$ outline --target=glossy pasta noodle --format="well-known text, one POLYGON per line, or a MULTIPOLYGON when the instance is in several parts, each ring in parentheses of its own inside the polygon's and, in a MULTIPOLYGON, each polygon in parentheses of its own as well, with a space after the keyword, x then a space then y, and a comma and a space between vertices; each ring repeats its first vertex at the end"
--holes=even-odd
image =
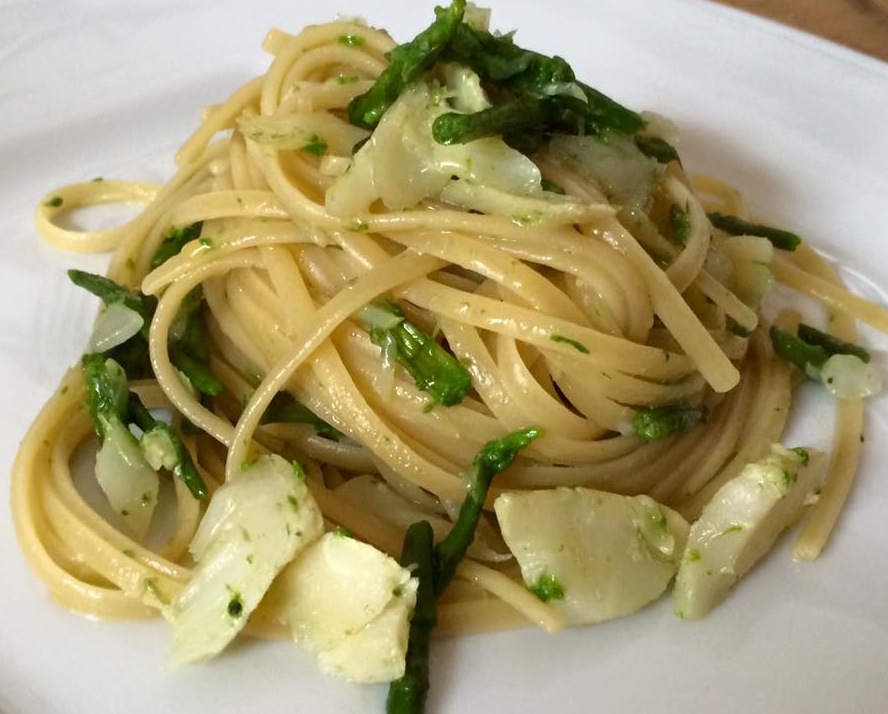
MULTIPOLYGON (((62 187, 39 204, 36 227, 47 241, 65 250, 113 251, 108 277, 157 299, 148 337, 153 376, 129 384, 148 407, 171 410, 189 451, 210 491, 231 480, 261 451, 300 461, 328 528, 339 526, 397 558, 405 525, 365 504, 367 484, 447 525, 464 493, 463 475, 484 443, 530 425, 544 431, 495 482, 487 505, 501 492, 581 486, 624 494, 646 494, 693 519, 721 486, 781 439, 793 400, 793 367, 775 354, 754 292, 773 278, 827 306, 832 334, 853 342, 858 319, 888 331, 887 313, 846 291, 826 262, 804 243, 792 252, 764 248, 761 239, 735 242, 735 273, 743 273, 764 249, 770 266, 765 279, 730 277, 713 257, 729 239, 711 227, 707 213, 747 216, 738 193, 712 179, 690 178, 677 160, 660 164, 650 221, 619 210, 598 185, 550 145, 533 157, 549 190, 526 215, 498 208, 501 194, 475 194, 465 177, 403 206, 376 195, 353 197, 368 187, 342 177, 359 172, 351 150, 370 133, 347 122, 347 108, 384 70, 394 43, 386 33, 357 22, 340 21, 307 28, 297 35, 272 30, 263 45, 273 58, 267 71, 206 112, 203 123, 177 153, 178 173, 165 186, 107 180, 62 187), (453 406, 437 405, 373 340, 361 310, 388 299, 449 350, 471 375, 471 393, 453 406), (179 309, 198 286, 211 347, 208 366, 225 388, 212 400, 198 396, 170 360, 179 309), (89 234, 60 227, 62 212, 109 202, 139 202, 145 207, 133 221, 112 230, 89 234), (706 417, 667 439, 642 439, 630 427, 639 411, 686 404, 706 417), (279 393, 287 393, 336 432, 332 438, 309 423, 268 423, 262 419, 279 393), (156 268, 151 262, 170 232, 197 225, 193 240, 156 268), (669 235, 668 206, 683 206, 688 233, 680 243, 669 235)), ((62 607, 97 617, 152 617, 187 585, 192 573, 188 550, 205 508, 180 480, 171 480, 165 510, 175 522, 146 541, 94 510, 79 492, 72 465, 94 439, 82 369, 74 365, 23 440, 14 468, 13 507, 17 535, 30 564, 62 607)), ((527 589, 489 517, 481 546, 464 561, 438 607, 438 633, 452 634, 534 624, 554 631, 565 624, 559 611, 527 589)), ((862 398, 839 399, 831 472, 796 544, 796 557, 814 559, 825 544, 853 482, 863 425, 862 398)), ((271 599, 254 612, 248 632, 277 636, 284 630, 280 613, 271 599)), ((791 328, 799 316, 782 312, 777 321, 791 328)))

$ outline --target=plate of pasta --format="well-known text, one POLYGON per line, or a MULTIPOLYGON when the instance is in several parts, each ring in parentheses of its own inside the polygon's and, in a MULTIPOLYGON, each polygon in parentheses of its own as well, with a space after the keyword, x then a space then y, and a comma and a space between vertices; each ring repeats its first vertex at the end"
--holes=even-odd
POLYGON ((3 478, 8 517, 0 519, 6 616, 0 625, 0 710, 6 714, 72 711, 311 712, 616 711, 878 711, 888 696, 880 665, 888 653, 888 538, 884 530, 887 407, 882 389, 888 343, 888 265, 883 258, 888 66, 799 33, 704 2, 531 2, 368 3, 358 0, 304 7, 269 0, 246 7, 195 3, 69 3, 48 18, 25 6, 10 8, 0 85, 2 220, 8 246, 0 266, 4 344, 3 478))

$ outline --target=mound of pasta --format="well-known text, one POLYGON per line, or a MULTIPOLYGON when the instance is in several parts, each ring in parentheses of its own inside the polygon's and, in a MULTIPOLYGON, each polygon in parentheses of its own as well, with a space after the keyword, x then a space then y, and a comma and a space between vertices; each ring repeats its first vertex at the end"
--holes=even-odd
POLYGON ((205 112, 204 121, 176 154, 178 173, 165 185, 104 180, 62 187, 45 198, 36 211, 39 234, 62 250, 113 251, 107 276, 71 271, 70 278, 104 302, 90 342, 23 440, 14 468, 13 503, 16 532, 32 567, 63 607, 100 618, 164 616, 172 625, 175 663, 197 662, 219 654, 239 633, 289 636, 316 653, 323 670, 360 682, 391 682, 390 707, 422 707, 430 636, 535 624, 553 631, 628 614, 661 597, 677 574, 676 603, 682 617, 703 617, 789 526, 808 512, 793 555, 811 560, 823 549, 853 482, 863 424, 863 399, 881 386, 867 352, 857 344, 856 320, 888 332, 888 313, 845 290, 827 263, 795 234, 752 220, 737 191, 711 178, 690 175, 677 153, 678 130, 663 117, 626 108, 578 79, 567 61, 521 48, 512 35, 492 32, 486 11, 456 0, 413 40, 397 46, 387 33, 352 19, 267 35, 268 71, 205 112), (782 442, 797 383, 809 377, 836 394, 836 441, 829 456, 782 442), (68 211, 108 202, 140 202, 145 208, 127 224, 103 232, 77 232, 57 220, 68 211), (788 309, 767 320, 761 307, 776 281, 825 307, 827 332, 788 309), (80 494, 74 463, 85 462, 105 499, 98 509, 80 494))

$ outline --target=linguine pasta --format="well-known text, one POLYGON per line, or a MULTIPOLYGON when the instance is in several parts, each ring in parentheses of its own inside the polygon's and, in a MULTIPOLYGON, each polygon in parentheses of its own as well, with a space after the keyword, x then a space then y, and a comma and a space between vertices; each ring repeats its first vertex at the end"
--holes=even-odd
MULTIPOLYGON (((825 306, 832 335, 854 343, 857 320, 888 332, 888 312, 846 291, 829 265, 804 243, 792 252, 714 230, 708 217, 714 212, 749 218, 740 194, 713 178, 690 176, 676 159, 661 165, 642 220, 552 144, 531 155, 540 178, 560 192, 483 190, 463 175, 446 176, 442 187, 409 195, 429 171, 397 174, 409 159, 390 156, 383 122, 372 132, 348 122, 348 104, 371 89, 396 45, 386 33, 358 22, 336 21, 291 34, 272 30, 263 45, 272 58, 267 71, 212 108, 176 155, 178 173, 164 185, 109 180, 61 187, 39 204, 36 224, 41 237, 64 251, 113 251, 107 277, 157 300, 147 331, 151 372, 129 382, 145 406, 170 415, 210 493, 234 479, 258 455, 271 452, 299 462, 328 530, 340 527, 397 558, 409 518, 417 514, 447 527, 465 493, 463 475, 486 442, 531 425, 543 431, 493 483, 487 506, 504 492, 579 486, 630 495, 647 494, 693 521, 720 488, 782 438, 793 403, 795 368, 775 353, 759 302, 772 279, 825 306), (469 372, 472 390, 449 407, 437 402, 374 341, 363 310, 391 300, 469 372), (211 399, 200 395, 172 361, 178 316, 196 288, 209 343, 208 367, 224 388, 211 399), (145 206, 133 220, 113 230, 91 233, 62 228, 59 217, 73 208, 132 201, 145 206), (638 413, 681 404, 703 417, 664 439, 646 439, 632 429, 638 413), (265 419, 280 394, 286 394, 329 428, 265 419), (197 225, 196 236, 159 266, 151 263, 171 231, 197 225), (669 206, 682 206, 689 228, 682 242, 670 233, 669 206), (364 152, 376 163, 373 181, 361 184, 359 156, 364 152)), ((206 507, 181 480, 170 479, 161 506, 174 523, 141 538, 116 517, 98 513, 78 491, 75 462, 95 442, 82 369, 73 366, 22 441, 14 467, 12 505, 18 539, 32 567, 61 607, 101 618, 154 617, 191 581, 193 564, 188 552, 206 507)), ((488 510, 471 549, 439 603, 437 633, 450 635, 534 624, 553 632, 566 625, 562 613, 527 588, 488 510)), ((816 559, 836 525, 856 473, 864 415, 862 397, 837 399, 835 433, 828 475, 794 548, 796 559, 816 559)), ((285 635, 284 605, 272 590, 251 617, 247 632, 263 636, 285 635)), ((443 69, 424 80, 430 88, 453 89, 443 69)), ((775 322, 793 328, 799 317, 785 310, 775 322)))

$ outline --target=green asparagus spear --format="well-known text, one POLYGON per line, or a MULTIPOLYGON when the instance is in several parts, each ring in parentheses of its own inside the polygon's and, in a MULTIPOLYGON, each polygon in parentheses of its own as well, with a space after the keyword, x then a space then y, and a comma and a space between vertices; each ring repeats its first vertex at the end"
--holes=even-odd
POLYGON ((445 406, 451 406, 464 400, 471 389, 472 381, 470 372, 431 336, 404 318, 402 311, 393 303, 386 301, 373 304, 361 313, 362 319, 369 327, 371 341, 385 350, 390 350, 395 359, 411 374, 420 390, 428 392, 436 402, 445 406))
POLYGON ((123 433, 129 434, 128 425, 134 424, 144 431, 141 442, 144 450, 146 442, 161 446, 166 452, 163 456, 163 465, 184 482, 196 499, 205 499, 209 493, 179 435, 166 423, 156 419, 142 403, 138 396, 129 390, 126 373, 120 365, 103 355, 91 353, 82 357, 82 368, 87 389, 89 411, 99 438, 103 441, 111 423, 120 424, 128 428, 123 433))
POLYGON ((403 566, 413 568, 413 576, 418 579, 416 602, 410 625, 404 675, 390 684, 386 706, 387 714, 419 714, 423 710, 430 683, 429 672, 429 657, 431 634, 437 622, 434 577, 433 531, 428 521, 417 521, 410 526, 405 535, 400 561, 403 566))
POLYGON ((585 112, 582 100, 567 96, 536 97, 529 95, 523 95, 495 105, 485 110, 469 114, 450 112, 443 114, 435 119, 432 129, 433 138, 438 142, 445 145, 468 142, 488 136, 499 135, 507 136, 529 132, 533 134, 558 131, 575 134, 581 133, 585 120, 585 112))
MULTIPOLYGON (((199 288, 195 288, 185 298, 173 324, 170 341, 170 358, 175 367, 187 377, 197 392, 208 397, 216 396, 224 390, 224 385, 209 371, 209 338, 199 310, 204 296, 199 288)), ((148 355, 148 333, 157 303, 155 298, 129 289, 106 277, 78 270, 71 270, 67 273, 73 282, 99 297, 106 306, 120 302, 143 318, 143 325, 139 332, 124 343, 109 350, 107 356, 112 358, 123 367, 129 377, 147 376, 150 372, 150 361, 148 355)))
POLYGON ((375 126, 407 85, 419 78, 424 72, 432 67, 455 30, 462 21, 466 4, 465 0, 453 0, 448 8, 435 7, 436 20, 410 42, 397 46, 389 55, 390 64, 380 75, 368 91, 352 100, 348 108, 349 122, 368 129, 375 126))
POLYGON ((435 591, 439 596, 450 582, 467 549, 473 540, 476 527, 493 477, 510 466, 522 449, 544 433, 538 428, 529 428, 509 434, 503 438, 490 441, 476 455, 466 477, 466 495, 454 524, 447 536, 435 548, 436 569, 435 574, 435 591))
POLYGON ((598 90, 578 81, 578 83, 586 96, 588 105, 587 114, 588 118, 587 127, 596 133, 608 130, 622 134, 633 134, 645 128, 645 121, 641 115, 623 106, 598 90))
POLYGON ((141 316, 144 322, 140 334, 147 340, 148 331, 157 303, 155 298, 129 289, 106 277, 79 270, 73 269, 68 271, 68 275, 72 282, 100 298, 105 306, 121 303, 141 316))
POLYGON ((420 521, 412 524, 405 535, 401 558, 401 565, 414 568, 414 575, 419 579, 416 604, 410 625, 405 674, 390 685, 387 702, 387 714, 421 714, 429 687, 429 660, 430 638, 436 623, 436 601, 453 577, 457 567, 474 538, 475 530, 493 477, 512 464, 519 451, 543 434, 539 428, 528 428, 488 442, 477 454, 467 475, 466 496, 456 521, 447 536, 436 547, 432 546, 433 533, 428 521, 420 521))
POLYGON ((157 456, 148 461, 158 461, 177 478, 183 482, 195 499, 202 500, 208 498, 208 488, 196 467, 187 448, 178 433, 166 422, 156 419, 144 405, 135 393, 129 392, 129 411, 133 423, 143 431, 142 441, 143 451, 154 450, 157 456))
POLYGON ((129 392, 126 375, 120 365, 100 354, 87 354, 82 357, 81 364, 87 390, 88 408, 97 434, 100 440, 104 440, 108 425, 112 422, 128 423, 128 398, 129 392))
POLYGON ((802 241, 797 234, 781 229, 766 225, 747 221, 736 216, 722 214, 717 212, 707 214, 713 226, 731 235, 753 235, 766 238, 778 249, 789 251, 794 251, 802 241))
POLYGON ((210 354, 209 340, 205 325, 201 318, 200 311, 204 298, 202 286, 197 286, 186 294, 181 303, 170 329, 171 337, 178 345, 182 349, 201 362, 208 362, 210 354))
POLYGON ((634 138, 635 144, 642 153, 649 157, 654 159, 659 163, 666 164, 672 161, 680 161, 677 149, 663 139, 658 137, 651 137, 639 135, 634 138))
POLYGON ((279 392, 273 397, 262 418, 262 424, 279 423, 291 423, 306 424, 314 427, 317 433, 328 438, 337 439, 343 435, 339 431, 315 414, 303 404, 299 402, 291 395, 285 392, 279 392))
POLYGON ((495 35, 462 22, 465 4, 462 0, 455 0, 449 8, 436 8, 436 21, 412 41, 397 47, 390 53, 390 65, 367 92, 353 100, 348 109, 351 123, 371 129, 409 83, 417 79, 438 61, 463 63, 473 69, 486 85, 495 105, 491 109, 471 115, 448 114, 436 120, 434 136, 442 144, 462 143, 490 135, 505 135, 510 144, 531 149, 544 137, 556 131, 575 134, 596 133, 607 130, 630 135, 643 128, 645 123, 642 117, 577 79, 570 65, 560 56, 551 57, 518 47, 509 35, 495 35))
POLYGON ((797 366, 805 372, 808 368, 820 369, 829 357, 830 353, 820 345, 813 345, 786 330, 773 325, 769 331, 772 345, 776 354, 787 361, 797 366))
POLYGON ((865 363, 869 362, 871 357, 868 351, 857 344, 841 340, 806 323, 800 323, 797 332, 798 338, 811 345, 821 347, 830 355, 841 354, 847 354, 855 356, 865 363))
POLYGON ((204 363, 192 356, 187 352, 172 345, 170 351, 170 361, 188 380, 196 392, 210 397, 220 395, 224 390, 224 386, 220 380, 212 374, 204 363))
MULTIPOLYGON (((640 115, 616 102, 599 91, 577 80, 572 68, 563 58, 557 56, 549 57, 517 46, 510 35, 496 35, 464 24, 459 25, 442 54, 442 60, 462 62, 474 70, 489 87, 492 95, 503 94, 515 96, 552 97, 569 97, 578 99, 583 104, 584 132, 593 133, 609 130, 624 134, 631 134, 643 128, 645 123, 640 115)), ((541 123, 536 130, 541 133, 551 132, 556 128, 541 123)), ((494 96, 494 105, 502 101, 502 97, 494 96)))
POLYGON ((510 82, 523 89, 539 91, 552 84, 572 82, 577 78, 567 62, 561 57, 550 57, 522 48, 515 44, 511 34, 494 34, 463 23, 456 28, 442 54, 442 59, 467 65, 484 80, 500 84, 510 82))
POLYGON ((859 345, 838 339, 803 322, 798 328, 797 336, 777 326, 772 326, 769 331, 773 348, 777 355, 797 366, 807 373, 811 369, 820 370, 829 357, 839 354, 853 355, 865 363, 870 362, 870 353, 859 345))

